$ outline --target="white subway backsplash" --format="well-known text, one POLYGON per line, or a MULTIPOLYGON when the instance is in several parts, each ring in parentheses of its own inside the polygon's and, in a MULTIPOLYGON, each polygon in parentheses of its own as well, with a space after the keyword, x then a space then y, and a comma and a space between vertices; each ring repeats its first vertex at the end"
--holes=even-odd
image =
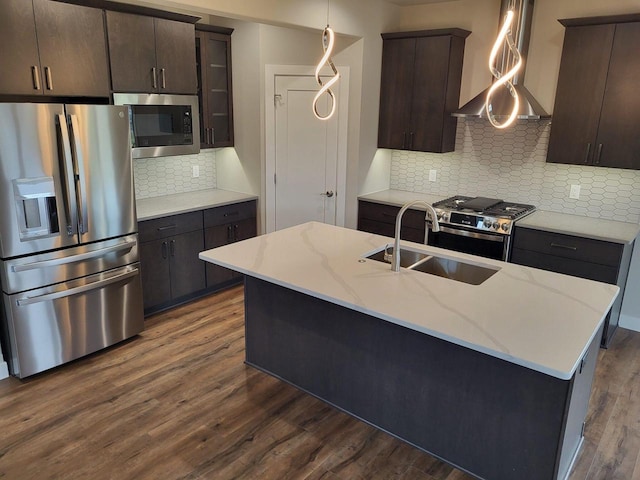
POLYGON ((521 121, 505 130, 497 130, 484 119, 460 119, 458 123, 455 152, 441 154, 392 150, 390 189, 447 196, 456 195, 482 196, 535 205, 539 209, 635 223, 640 223, 640 171, 609 168, 545 163, 550 129, 550 121, 521 121), (569 199, 570 185, 580 185, 580 199, 569 199), (429 170, 437 170, 437 182, 429 182, 429 170))
POLYGON ((190 155, 161 157, 138 159, 133 160, 135 189, 137 199, 208 189, 217 187, 216 168, 216 149, 206 149, 197 154, 190 155), (193 177, 193 168, 196 164, 199 168, 199 177, 193 177))

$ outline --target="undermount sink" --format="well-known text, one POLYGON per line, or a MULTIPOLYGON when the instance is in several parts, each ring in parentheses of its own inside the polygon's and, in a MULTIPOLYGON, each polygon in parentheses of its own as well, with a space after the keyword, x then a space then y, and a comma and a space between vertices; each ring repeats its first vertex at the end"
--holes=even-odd
MULTIPOLYGON (((400 266, 407 269, 429 274, 473 285, 479 285, 495 274, 500 268, 487 265, 482 265, 464 262, 453 258, 435 256, 415 250, 400 248, 400 266)), ((393 251, 393 246, 388 246, 366 257, 368 259, 387 263, 391 263, 390 256, 393 251)))

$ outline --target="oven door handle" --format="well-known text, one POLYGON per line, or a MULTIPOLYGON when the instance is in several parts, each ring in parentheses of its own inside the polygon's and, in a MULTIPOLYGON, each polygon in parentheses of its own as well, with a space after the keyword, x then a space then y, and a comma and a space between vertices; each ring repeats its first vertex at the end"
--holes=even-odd
POLYGON ((455 229, 448 227, 444 226, 440 226, 440 231, 451 234, 456 235, 474 238, 486 240, 496 242, 504 243, 505 239, 503 235, 495 235, 487 234, 472 232, 465 230, 455 229))

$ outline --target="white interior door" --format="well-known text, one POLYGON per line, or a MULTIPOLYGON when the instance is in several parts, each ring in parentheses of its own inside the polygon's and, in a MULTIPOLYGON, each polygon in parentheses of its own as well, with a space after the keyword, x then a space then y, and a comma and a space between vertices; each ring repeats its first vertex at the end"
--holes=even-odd
MULTIPOLYGON (((338 130, 340 109, 328 120, 318 120, 312 112, 312 101, 319 88, 314 76, 275 75, 275 177, 275 229, 278 230, 309 221, 315 221, 332 224, 336 224, 336 196, 344 193, 337 190, 338 130)), ((330 109, 330 101, 328 95, 323 95, 318 111, 322 114, 330 109)), ((339 93, 335 91, 337 102, 339 93)))

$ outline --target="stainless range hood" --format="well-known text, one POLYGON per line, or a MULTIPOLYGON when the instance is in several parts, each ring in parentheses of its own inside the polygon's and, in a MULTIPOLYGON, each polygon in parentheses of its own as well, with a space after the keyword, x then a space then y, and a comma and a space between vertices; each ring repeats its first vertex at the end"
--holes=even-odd
MULTIPOLYGON (((515 3, 516 20, 514 22, 513 37, 517 47, 524 60, 523 68, 514 78, 512 82, 520 98, 520 107, 517 119, 535 119, 550 118, 550 116, 541 106, 529 91, 522 84, 526 68, 533 12, 534 0, 502 0, 500 15, 500 27, 511 4, 515 3)), ((490 86, 451 115, 458 117, 464 117, 487 118, 485 107, 485 102, 490 86)), ((499 119, 508 118, 513 108, 513 98, 506 88, 500 88, 494 93, 491 105, 494 115, 499 119)))

